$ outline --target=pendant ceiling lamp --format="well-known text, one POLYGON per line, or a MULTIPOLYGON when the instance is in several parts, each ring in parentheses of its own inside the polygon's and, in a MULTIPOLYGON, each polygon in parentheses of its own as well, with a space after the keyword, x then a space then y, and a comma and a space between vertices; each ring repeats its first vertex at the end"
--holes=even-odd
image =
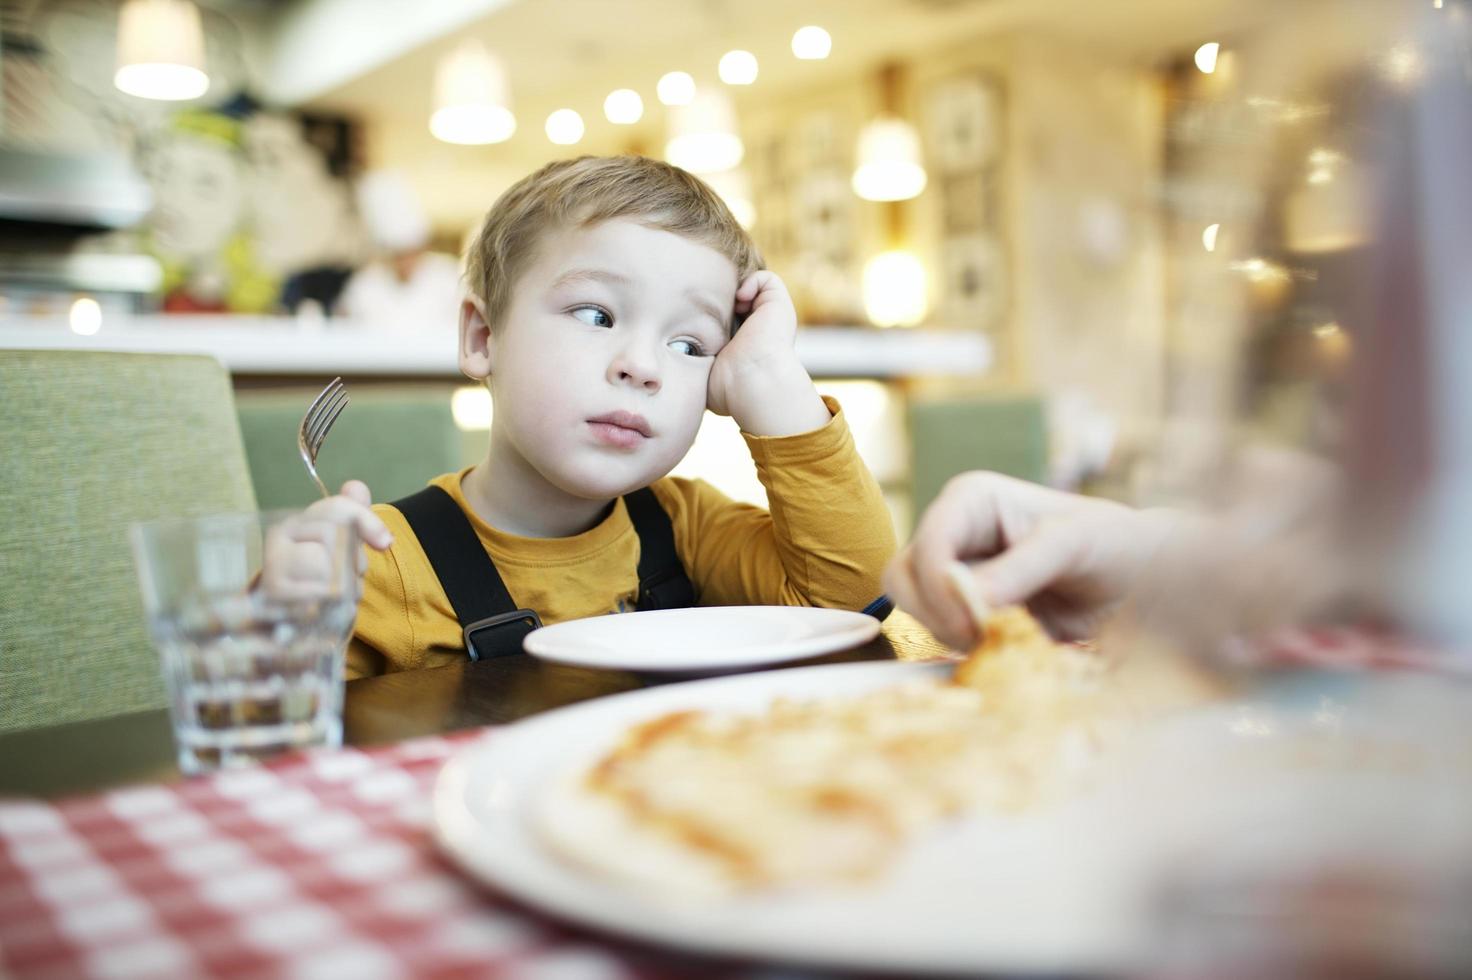
POLYGON ((899 115, 899 66, 890 64, 881 70, 879 81, 881 114, 862 129, 857 146, 857 165, 852 178, 853 191, 861 198, 872 201, 899 201, 914 198, 925 189, 927 178, 921 155, 920 140, 913 126, 899 115))
POLYGON ((914 326, 923 320, 927 312, 927 273, 919 257, 904 249, 894 249, 876 255, 866 263, 863 273, 863 301, 866 314, 871 323, 881 327, 899 327, 914 326))
POLYGON ((479 145, 499 143, 509 139, 516 131, 516 120, 509 106, 509 85, 503 64, 481 42, 471 39, 463 42, 443 57, 437 66, 435 82, 435 108, 430 121, 430 130, 435 137, 445 142, 466 145, 479 145))
POLYGON ((126 0, 119 9, 115 85, 120 91, 142 98, 171 101, 189 100, 201 97, 209 88, 209 79, 205 70, 204 41, 199 10, 190 0, 126 0))
POLYGON ((744 157, 744 145, 737 131, 734 106, 725 94, 715 88, 697 88, 689 105, 671 107, 669 133, 665 154, 667 161, 693 173, 706 174, 735 169, 744 157))

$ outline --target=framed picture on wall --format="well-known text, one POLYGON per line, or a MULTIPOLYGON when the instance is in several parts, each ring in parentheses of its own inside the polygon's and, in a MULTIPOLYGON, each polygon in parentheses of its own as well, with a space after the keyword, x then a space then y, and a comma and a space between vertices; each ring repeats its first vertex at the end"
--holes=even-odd
POLYGON ((1004 134, 1000 93, 997 85, 980 73, 955 76, 939 82, 931 88, 925 100, 923 115, 931 159, 936 170, 943 175, 969 174, 988 168, 1000 160, 1004 134))
POLYGON ((949 236, 944 240, 941 254, 943 281, 941 314, 947 326, 991 331, 999 326, 1005 313, 1008 296, 1005 252, 995 236, 985 233, 949 236))
POLYGON ((837 170, 809 172, 798 184, 794 213, 795 231, 799 251, 813 255, 827 262, 847 263, 854 247, 855 227, 855 199, 844 173, 837 170))
POLYGON ((832 111, 811 113, 800 119, 796 127, 797 163, 803 174, 815 171, 844 167, 851 154, 853 134, 842 115, 832 111))
POLYGON ((943 219, 944 230, 947 235, 975 233, 990 229, 993 223, 993 205, 991 199, 992 176, 982 170, 967 173, 940 176, 939 185, 944 204, 943 219))

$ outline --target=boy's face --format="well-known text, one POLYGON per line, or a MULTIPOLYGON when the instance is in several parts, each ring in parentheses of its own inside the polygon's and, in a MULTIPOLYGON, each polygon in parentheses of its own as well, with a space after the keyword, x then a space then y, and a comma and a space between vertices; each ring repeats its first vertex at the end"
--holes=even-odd
POLYGON ((616 219, 591 227, 550 233, 539 242, 537 257, 516 282, 506 314, 490 331, 488 352, 494 407, 491 451, 497 466, 526 464, 555 488, 580 499, 608 499, 645 486, 669 472, 687 452, 703 417, 712 362, 729 338, 738 272, 733 262, 715 250, 670 232, 648 228, 632 220, 616 219))

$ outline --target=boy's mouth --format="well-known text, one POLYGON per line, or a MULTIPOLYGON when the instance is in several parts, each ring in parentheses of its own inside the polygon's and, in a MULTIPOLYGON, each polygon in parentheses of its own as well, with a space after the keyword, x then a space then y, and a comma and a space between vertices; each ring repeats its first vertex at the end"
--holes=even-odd
POLYGON ((621 448, 630 448, 652 436, 652 431, 647 421, 643 416, 619 410, 587 420, 596 436, 602 441, 621 448))

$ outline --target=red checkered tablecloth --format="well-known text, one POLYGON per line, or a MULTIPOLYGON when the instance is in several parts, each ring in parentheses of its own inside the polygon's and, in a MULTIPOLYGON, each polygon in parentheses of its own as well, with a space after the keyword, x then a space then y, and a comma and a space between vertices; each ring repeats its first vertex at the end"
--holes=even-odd
MULTIPOLYGON (((335 978, 508 976, 533 980, 773 976, 776 972, 683 957, 612 942, 560 925, 479 888, 436 851, 429 834, 429 790, 442 762, 461 745, 495 732, 483 730, 409 741, 388 747, 304 753, 263 766, 168 784, 150 784, 58 802, 0 801, 0 978, 143 977, 268 977, 335 978)), ((1465 672, 1468 660, 1438 655, 1365 630, 1289 630, 1226 652, 1242 663, 1465 672)))
POLYGON ((530 978, 604 978, 736 975, 739 970, 607 942, 553 923, 480 889, 437 853, 429 835, 429 790, 441 763, 460 745, 489 733, 474 731, 366 750, 321 751, 292 756, 263 767, 235 770, 171 784, 148 784, 60 802, 0 801, 0 977, 271 977, 332 978, 508 976, 530 978))
POLYGON ((1323 625, 1279 628, 1256 637, 1232 637, 1220 645, 1219 652, 1223 661, 1245 667, 1272 667, 1311 668, 1347 671, 1372 670, 1410 671, 1464 675, 1472 672, 1472 656, 1417 643, 1400 634, 1374 627, 1323 625))

